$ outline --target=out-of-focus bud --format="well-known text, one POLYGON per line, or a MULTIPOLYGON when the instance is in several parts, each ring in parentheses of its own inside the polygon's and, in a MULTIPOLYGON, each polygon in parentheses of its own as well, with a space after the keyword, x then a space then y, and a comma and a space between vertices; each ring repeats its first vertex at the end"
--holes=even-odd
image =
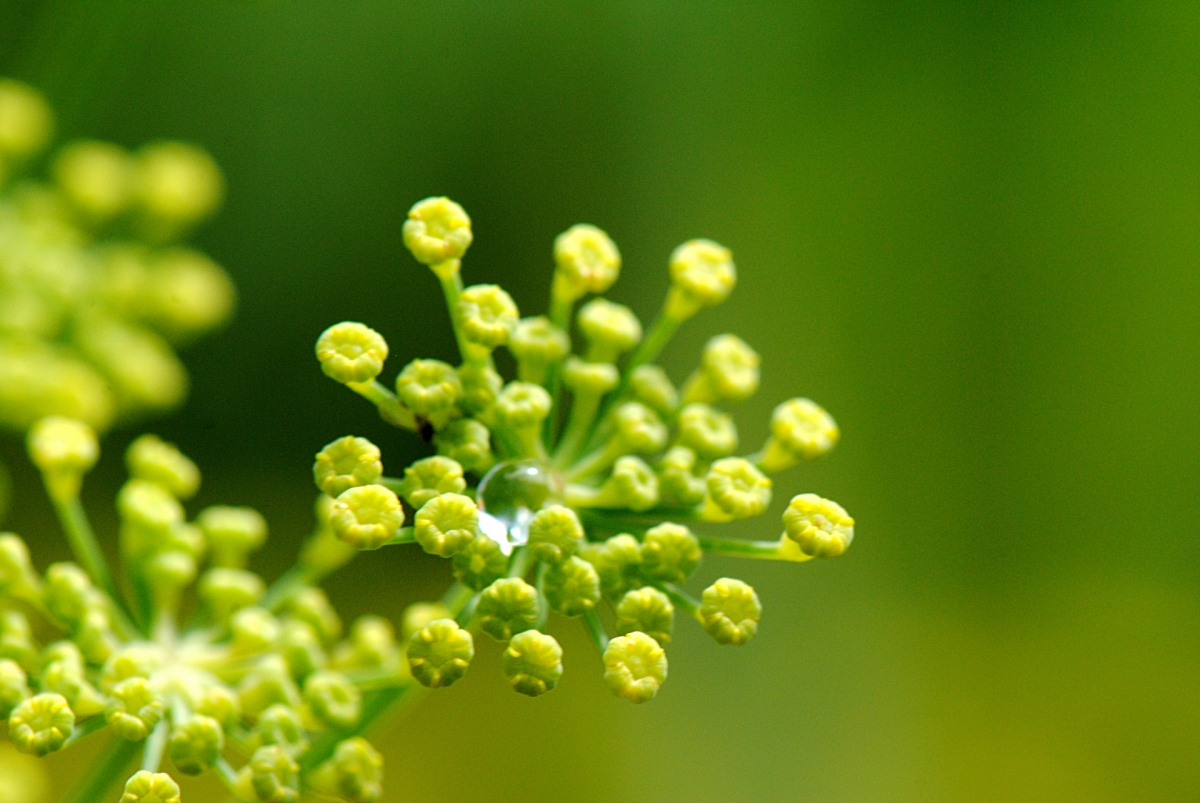
POLYGON ((770 504, 772 493, 772 482, 750 462, 741 458, 724 458, 713 463, 706 477, 706 485, 708 493, 704 514, 709 520, 724 521, 749 518, 762 514, 770 504))
POLYGON ((736 283, 736 272, 731 253, 728 249, 710 240, 696 239, 684 243, 676 248, 670 259, 671 288, 666 305, 666 315, 679 320, 689 318, 702 308, 716 306, 726 299, 736 283))
POLYGON ((557 269, 555 273, 553 288, 555 296, 570 301, 576 300, 587 293, 604 293, 616 282, 620 272, 621 257, 616 245, 603 230, 588 224, 578 224, 557 236, 554 246, 554 255, 557 269))
POLYGON ((411 208, 403 228, 404 243, 416 260, 431 267, 440 278, 449 278, 459 271, 459 262, 472 242, 471 220, 463 208, 458 204, 445 197, 432 197, 420 201, 411 208))
POLYGON ((431 622, 413 634, 407 651, 409 666, 415 679, 424 685, 433 688, 451 685, 465 674, 474 656, 473 640, 470 633, 462 628, 452 619, 439 619, 431 622))

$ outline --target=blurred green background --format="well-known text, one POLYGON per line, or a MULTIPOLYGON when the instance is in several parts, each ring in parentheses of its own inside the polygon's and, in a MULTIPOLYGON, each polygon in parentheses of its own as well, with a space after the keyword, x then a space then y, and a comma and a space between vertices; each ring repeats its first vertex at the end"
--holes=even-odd
MULTIPOLYGON (((381 329, 393 347, 392 373, 413 356, 451 357, 453 346, 436 282, 402 250, 400 220, 415 199, 444 193, 465 204, 476 224, 464 278, 504 283, 527 314, 544 308, 553 235, 579 220, 611 232, 626 259, 615 297, 649 320, 664 293, 669 249, 687 237, 709 236, 733 248, 742 276, 729 304, 698 317, 667 351, 665 365, 682 380, 709 335, 734 330, 764 354, 763 390, 738 416, 746 443, 758 442, 775 401, 808 394, 839 418, 844 442, 828 459, 780 478, 776 506, 810 489, 844 503, 858 521, 856 545, 844 559, 794 566, 710 560, 693 580, 697 589, 730 571, 755 585, 767 608, 759 638, 743 650, 719 649, 699 628, 681 627, 671 653, 671 679, 653 704, 636 708, 609 695, 581 628, 559 621, 567 672, 557 692, 534 702, 507 691, 491 643, 464 682, 430 697, 407 721, 382 732, 390 801, 1167 801, 1200 799, 1200 543, 1197 538, 1200 381, 1200 138, 1200 5, 1194 2, 527 2, 7 0, 0 1, 0 71, 38 84, 61 110, 64 133, 107 137, 131 146, 160 135, 193 140, 212 150, 228 175, 229 202, 198 242, 233 273, 242 294, 237 322, 185 355, 196 385, 185 410, 152 427, 194 456, 207 474, 200 500, 255 504, 269 516, 275 538, 256 563, 269 572, 283 567, 311 524, 311 454, 336 435, 361 434, 380 442, 393 473, 424 450, 320 373, 310 350, 324 326, 349 317, 381 329)), ((395 548, 361 559, 328 583, 345 614, 375 609, 392 617, 448 580, 444 563, 395 548)), ((41 564, 65 554, 35 480, 9 441, 1 448, 25 501, 9 523, 32 539, 41 564)), ((87 493, 108 535, 126 431, 115 433, 87 493)), ((185 786, 185 801, 220 800, 214 784, 185 786)), ((741 532, 772 538, 776 511, 741 532)))

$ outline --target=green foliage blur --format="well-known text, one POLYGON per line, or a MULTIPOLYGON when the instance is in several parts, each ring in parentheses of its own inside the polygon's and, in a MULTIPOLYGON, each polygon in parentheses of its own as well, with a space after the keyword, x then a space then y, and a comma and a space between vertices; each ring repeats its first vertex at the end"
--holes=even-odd
MULTIPOLYGON (((165 136, 203 143, 227 172, 229 202, 196 241, 233 274, 242 298, 235 324, 187 354, 195 388, 184 410, 152 428, 194 457, 206 474, 199 501, 257 505, 272 523, 275 550, 257 558, 260 569, 281 570, 311 524, 311 455, 335 436, 358 433, 380 443, 391 473, 425 453, 419 441, 380 422, 368 405, 321 376, 311 349, 318 332, 339 319, 363 320, 392 343, 390 375, 412 356, 451 357, 454 348, 436 281, 403 250, 399 226, 411 202, 438 193, 462 202, 476 223, 464 278, 504 284, 527 314, 545 309, 553 235, 581 220, 604 227, 622 248, 626 268, 613 296, 649 320, 666 290, 666 255, 683 239, 705 235, 733 248, 741 283, 725 307, 696 317, 663 359, 682 380, 711 334, 736 331, 764 355, 763 389, 738 415, 746 444, 760 442, 772 404, 797 393, 819 400, 842 424, 843 442, 829 458, 780 478, 775 507, 808 490, 841 501, 857 519, 857 538, 847 557, 801 565, 737 564, 766 606, 759 638, 742 650, 717 647, 699 628, 680 626, 667 683, 654 703, 637 709, 611 696, 579 628, 558 628, 570 659, 558 691, 534 702, 508 692, 491 643, 463 682, 436 695, 377 740, 387 757, 387 801, 1176 801, 1200 797, 1200 472, 1200 269, 1200 15, 1194 2, 905 3, 809 0, 757 3, 333 0, 5 0, 0 3, 0 72, 38 85, 62 113, 62 131, 134 144, 165 136)), ((397 620, 404 605, 435 593, 449 580, 446 566, 413 550, 389 549, 360 558, 328 584, 346 615, 372 609, 397 620)), ((18 444, 3 443, 19 502, 8 524, 28 537, 40 564, 67 554, 18 444)), ((84 497, 104 512, 121 480, 119 452, 135 432, 115 432, 84 497)), ((775 537, 777 511, 744 526, 746 536, 775 537)), ((713 558, 694 578, 696 590, 733 568, 713 558)), ((183 789, 187 801, 221 800, 212 780, 183 789)), ((76 757, 54 757, 64 775, 76 757)))

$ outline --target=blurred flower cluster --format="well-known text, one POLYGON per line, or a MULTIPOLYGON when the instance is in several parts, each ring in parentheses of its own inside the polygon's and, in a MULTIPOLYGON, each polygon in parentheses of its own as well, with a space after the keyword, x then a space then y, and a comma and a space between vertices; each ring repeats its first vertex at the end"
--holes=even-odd
POLYGON ((179 142, 154 141, 131 153, 113 143, 87 140, 68 142, 43 159, 52 138, 53 116, 44 98, 28 86, 0 78, 0 426, 22 432, 44 415, 63 415, 81 419, 101 432, 116 421, 135 419, 176 406, 187 392, 187 374, 174 351, 224 323, 232 312, 236 292, 226 273, 207 256, 180 244, 195 226, 218 209, 225 185, 215 161, 200 148, 179 142))
POLYGON ((752 542, 712 534, 721 524, 763 515, 772 501, 772 475, 829 452, 840 430, 827 412, 809 399, 793 398, 775 408, 766 442, 754 453, 739 456, 738 427, 722 406, 745 401, 759 389, 760 357, 736 335, 721 334, 708 341, 699 365, 678 389, 655 359, 681 323, 726 299, 737 281, 730 250, 708 239, 685 242, 669 258, 670 288, 658 318, 646 333, 631 309, 601 297, 617 280, 622 259, 612 240, 597 227, 578 224, 557 237, 548 316, 521 317, 512 298, 497 285, 463 286, 460 263, 473 237, 467 212, 447 198, 430 198, 415 204, 404 227, 404 242, 418 261, 428 265, 442 286, 462 362, 456 366, 433 359, 414 359, 401 369, 391 388, 378 381, 390 349, 381 334, 361 323, 341 322, 322 333, 315 348, 324 372, 375 404, 385 420, 431 441, 438 454, 417 461, 397 477, 384 476, 380 448, 364 438, 348 436, 330 443, 317 456, 313 474, 331 509, 330 526, 339 539, 364 551, 407 542, 452 561, 457 584, 407 649, 412 675, 427 687, 448 686, 468 671, 478 631, 507 644, 502 668, 516 692, 536 696, 553 689, 563 673, 561 646, 546 630, 549 612, 582 619, 598 648, 605 680, 615 693, 636 703, 654 698, 669 671, 664 646, 670 642, 677 613, 698 622, 720 645, 743 645, 757 633, 763 606, 753 588, 736 578, 719 578, 695 598, 682 587, 707 553, 796 562, 843 554, 853 540, 853 521, 841 506, 812 493, 794 497, 783 516, 782 536, 752 542), (492 353, 506 347, 517 365, 517 378, 507 382, 498 374, 492 353), (583 342, 576 355, 570 348, 573 318, 583 342))

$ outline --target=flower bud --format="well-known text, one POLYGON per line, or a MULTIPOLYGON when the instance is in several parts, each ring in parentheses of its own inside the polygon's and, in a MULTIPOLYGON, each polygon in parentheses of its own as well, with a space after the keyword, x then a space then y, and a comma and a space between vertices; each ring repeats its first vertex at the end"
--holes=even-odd
POLYGON ((570 341, 566 332, 555 326, 544 316, 520 318, 506 345, 518 362, 521 380, 541 385, 546 367, 561 362, 570 352, 570 341))
POLYGON ((284 659, 293 678, 300 680, 325 666, 327 659, 315 630, 311 625, 303 621, 292 619, 284 623, 276 650, 284 659))
POLYGON ((663 369, 656 365, 645 364, 636 368, 631 375, 630 389, 635 400, 648 406, 661 416, 668 419, 674 415, 679 403, 678 393, 663 369))
POLYGON ((771 421, 771 434, 765 446, 761 466, 766 472, 775 472, 789 468, 802 460, 810 460, 825 454, 835 446, 840 436, 840 432, 836 423, 826 411, 811 400, 799 398, 782 403, 774 410, 771 421))
POLYGON ((513 636, 503 654, 502 663, 503 671, 515 691, 533 697, 542 695, 556 686, 563 673, 562 660, 563 651, 557 640, 536 630, 527 630, 513 636))
POLYGON ((161 648, 155 645, 144 643, 135 643, 122 647, 111 655, 101 671, 100 688, 108 694, 121 682, 134 677, 147 678, 163 665, 164 658, 161 648))
POLYGON ((105 714, 107 722, 120 737, 132 741, 139 741, 147 737, 163 716, 165 706, 162 697, 149 681, 143 678, 134 677, 121 682, 112 689, 105 714))
POLYGON ((734 334, 718 335, 710 340, 704 350, 698 379, 701 386, 694 391, 699 396, 698 401, 708 401, 721 400, 735 402, 745 401, 755 394, 759 388, 761 358, 752 348, 734 334))
POLYGON ((448 610, 441 602, 419 602, 408 606, 404 612, 402 623, 402 635, 405 640, 409 639, 418 631, 436 619, 453 618, 448 610))
POLYGON ((198 221, 210 215, 220 206, 224 193, 224 180, 216 163, 208 153, 197 147, 181 142, 156 142, 142 147, 136 158, 136 189, 141 205, 154 218, 174 223, 185 224, 198 221))
POLYGON ((591 542, 585 543, 582 549, 582 557, 594 566, 600 579, 603 594, 610 599, 620 598, 625 592, 641 585, 640 568, 642 559, 640 543, 630 534, 619 534, 599 543, 591 542))
MULTIPOLYGON (((462 386, 462 393, 458 401, 458 410, 464 415, 486 416, 495 404, 504 385, 503 379, 487 362, 468 362, 455 369, 462 386)), ((440 426, 440 421, 434 424, 440 426)))
POLYGON ((300 693, 292 679, 285 660, 281 656, 270 654, 260 659, 238 684, 238 695, 241 708, 245 716, 255 719, 272 706, 279 704, 298 708, 301 701, 300 693))
POLYGON ((38 579, 31 562, 28 548, 23 539, 12 533, 0 533, 0 594, 7 594, 36 587, 38 579))
POLYGON ((405 518, 404 511, 396 494, 385 486, 373 484, 350 488, 337 497, 330 514, 329 523, 337 537, 341 540, 361 550, 372 550, 380 548, 395 537, 405 518))
POLYGON ((207 606, 213 619, 218 622, 226 622, 235 612, 258 602, 266 591, 263 580, 257 575, 245 570, 216 568, 205 573, 201 579, 199 587, 200 596, 207 606))
POLYGON ((451 685, 465 674, 474 656, 473 640, 470 633, 462 628, 452 619, 438 619, 429 623, 414 634, 407 650, 409 667, 415 679, 427 687, 434 688, 451 685))
POLYGON ((132 193, 133 161, 125 150, 114 144, 100 141, 80 140, 63 147, 54 158, 52 172, 59 187, 70 202, 92 220, 105 221, 123 212, 129 205, 132 193))
POLYGON ((290 755, 296 756, 304 752, 309 746, 301 714, 296 708, 285 704, 274 704, 263 712, 255 726, 254 737, 258 746, 280 746, 290 755))
POLYGON ((196 560, 189 554, 180 550, 171 549, 158 552, 146 562, 145 575, 156 605, 162 608, 174 608, 178 603, 178 593, 194 580, 197 570, 196 560))
POLYGON ((56 563, 48 567, 42 587, 42 597, 48 609, 53 616, 73 629, 79 625, 92 605, 96 592, 85 572, 74 563, 56 563))
POLYGON ((323 493, 335 498, 350 488, 374 484, 379 480, 383 472, 380 449, 364 437, 345 436, 329 443, 316 455, 313 470, 314 480, 317 486, 323 493))
POLYGON ((708 500, 704 512, 707 519, 719 521, 750 518, 762 514, 770 504, 772 493, 772 482, 750 462, 741 458, 724 458, 713 463, 706 477, 708 500))
POLYGON ((260 747, 239 775, 234 785, 237 796, 244 800, 262 803, 295 803, 299 801, 300 767, 284 748, 277 745, 260 747))
POLYGON ((316 345, 316 355, 325 374, 339 383, 357 383, 368 382, 378 376, 389 353, 389 347, 382 335, 361 323, 351 322, 342 322, 326 329, 320 336, 316 345))
POLYGON ((578 396, 600 397, 615 389, 620 382, 620 373, 613 364, 602 362, 586 362, 571 355, 563 365, 562 376, 564 384, 578 396))
POLYGON ((579 557, 572 557, 560 563, 552 564, 548 567, 544 577, 544 593, 552 609, 566 616, 580 616, 595 607, 600 598, 600 583, 598 574, 591 564, 579 557))
POLYGON ((312 776, 306 780, 323 793, 354 803, 372 803, 382 795, 383 757, 362 737, 355 737, 341 742, 336 746, 333 756, 316 769, 312 776))
POLYGON ((172 444, 165 443, 157 435, 145 434, 132 442, 126 452, 126 463, 131 477, 158 484, 179 499, 187 499, 194 495, 200 484, 200 473, 196 465, 172 444))
POLYGON ((84 669, 80 652, 76 646, 68 642, 60 642, 61 647, 69 645, 69 650, 64 657, 54 657, 54 649, 48 648, 43 656, 44 664, 39 680, 39 687, 42 692, 52 692, 60 694, 66 699, 77 719, 82 720, 103 712, 106 706, 105 700, 84 675, 84 669))
POLYGON ((611 475, 602 487, 600 495, 604 500, 603 506, 609 508, 625 508, 635 511, 645 511, 655 506, 659 500, 659 484, 657 475, 643 460, 632 456, 623 456, 616 461, 611 475))
POLYGON ((188 343, 198 335, 217 328, 229 319, 236 303, 236 289, 228 274, 206 255, 189 249, 176 248, 157 255, 143 293, 143 313, 155 327, 174 342, 188 343))
POLYGON ((334 671, 321 671, 313 674, 306 680, 304 688, 304 699, 313 713, 323 724, 332 729, 349 729, 357 723, 361 714, 361 696, 359 690, 342 673, 334 671))
POLYGON ((496 402, 496 418, 500 425, 516 430, 523 430, 539 427, 551 411, 551 397, 541 386, 519 382, 512 382, 505 386, 496 402))
POLYGON ((0 658, 12 659, 28 673, 36 671, 39 664, 38 651, 32 637, 32 630, 25 615, 15 610, 0 611, 0 658))
POLYGON ((168 751, 171 759, 179 771, 187 775, 200 775, 214 765, 219 757, 224 746, 224 732, 219 722, 214 718, 199 714, 193 714, 173 727, 168 744, 168 751))
POLYGON ((482 630, 497 640, 504 641, 511 639, 514 634, 533 628, 537 624, 539 609, 536 589, 520 578, 499 578, 482 592, 476 607, 476 618, 482 630))
POLYGON ((281 627, 277 619, 268 611, 262 608, 252 606, 239 610, 234 614, 230 623, 232 646, 235 653, 250 654, 262 652, 272 648, 281 635, 281 627))
POLYGON ((684 243, 676 248, 670 259, 671 290, 667 305, 668 314, 677 319, 690 317, 702 308, 716 306, 726 299, 736 283, 736 272, 731 253, 728 249, 710 240, 696 239, 684 243))
MULTIPOLYGON (((403 228, 404 243, 417 261, 432 267, 437 267, 452 260, 456 261, 462 258, 473 239, 470 218, 461 206, 445 197, 432 197, 420 201, 411 208, 403 228)), ((444 268, 448 278, 458 271, 456 263, 452 268, 444 268)))
POLYGON ((342 669, 352 669, 394 667, 398 664, 399 653, 392 624, 384 618, 373 615, 365 615, 358 618, 353 624, 349 639, 340 645, 334 655, 333 665, 342 669))
POLYGON ((626 402, 615 409, 613 416, 613 423, 616 431, 614 436, 627 451, 639 454, 653 454, 661 450, 665 444, 668 436, 667 428, 651 409, 638 402, 626 402))
POLYGON ((528 547, 531 554, 536 559, 553 563, 560 563, 576 553, 584 537, 584 531, 576 513, 570 508, 560 505, 552 505, 541 510, 535 515, 529 525, 528 547))
POLYGON ((118 647, 120 642, 113 631, 110 617, 106 607, 96 606, 88 611, 73 637, 83 653, 88 664, 103 665, 118 647))
POLYGON ((704 590, 699 614, 706 631, 720 644, 740 646, 750 640, 756 633, 763 609, 753 588, 739 579, 721 578, 704 590))
POLYGON ((340 618, 322 589, 315 587, 306 587, 294 595, 289 601, 287 611, 293 617, 307 623, 314 629, 323 644, 331 645, 341 637, 343 626, 340 618))
POLYGON ((8 717, 9 738, 17 749, 23 752, 41 756, 60 749, 73 732, 75 723, 75 716, 64 697, 56 693, 41 693, 18 704, 8 717))
POLYGON ((830 557, 842 555, 849 548, 854 536, 854 521, 842 507, 836 503, 813 494, 802 494, 793 498, 783 517, 787 537, 796 543, 805 554, 816 557, 830 557))
POLYGON ((490 440, 490 433, 486 426, 473 419, 466 418, 454 420, 434 436, 434 442, 440 454, 458 462, 464 470, 481 474, 491 467, 495 459, 492 454, 490 440))
POLYGON ((25 84, 9 79, 0 79, 0 155, 21 158, 33 155, 42 149, 49 139, 53 128, 53 117, 50 107, 40 93, 25 84))
POLYGON ((122 487, 117 498, 117 508, 122 522, 121 537, 123 554, 133 557, 141 557, 162 547, 171 537, 171 533, 183 523, 185 514, 181 503, 160 484, 142 479, 131 479, 122 487))
POLYGON ((454 576, 459 582, 476 591, 482 590, 504 575, 508 567, 508 556, 504 554, 499 544, 481 533, 452 557, 454 576))
POLYGON ((415 413, 425 416, 446 411, 452 409, 463 392, 462 383, 454 367, 442 361, 429 359, 417 359, 410 362, 402 371, 396 381, 397 394, 401 402, 415 413))
POLYGON ((248 507, 211 506, 201 512, 197 521, 212 546, 214 563, 220 567, 241 568, 248 554, 262 546, 267 536, 267 525, 260 513, 248 507))
POLYGON ((165 411, 177 406, 186 395, 188 384, 187 372, 172 348, 160 335, 146 327, 96 311, 79 317, 73 331, 73 344, 95 366, 103 373, 121 403, 122 411, 165 411))
POLYGON ((642 327, 636 316, 628 307, 610 302, 602 298, 597 298, 584 305, 579 312, 578 325, 590 344, 589 359, 596 362, 615 362, 618 357, 634 348, 642 338, 642 327))
POLYGON ((168 774, 164 773, 141 770, 130 777, 126 783, 119 803, 180 803, 181 797, 179 786, 168 774))
POLYGON ((663 592, 651 587, 643 587, 627 592, 616 607, 616 627, 619 633, 623 635, 636 631, 642 632, 652 637, 661 644, 670 643, 674 620, 674 607, 669 599, 663 592))
POLYGON ((507 343, 518 321, 519 313, 516 305, 510 295, 497 285, 476 285, 464 289, 460 295, 457 311, 463 336, 472 344, 490 350, 507 343))
POLYGON ((729 456, 737 449, 738 441, 737 431, 733 421, 729 416, 705 404, 693 403, 683 407, 679 414, 677 424, 677 437, 679 444, 692 450, 700 458, 707 461, 729 456))
POLYGON ((226 729, 233 727, 241 720, 241 708, 239 699, 232 690, 222 684, 213 684, 204 689, 196 704, 196 712, 212 718, 218 722, 226 729))
POLYGON ((635 703, 642 703, 653 698, 667 677, 668 663, 665 653, 657 641, 643 633, 636 631, 610 640, 602 658, 605 666, 604 680, 615 693, 635 703))
POLYGON ((476 503, 469 497, 454 493, 446 493, 429 500, 416 514, 414 535, 417 541, 426 552, 443 557, 450 557, 473 541, 478 533, 479 516, 476 503))
POLYGON ((703 501, 707 491, 705 479, 694 474, 697 461, 696 455, 689 447, 677 446, 672 448, 663 456, 658 465, 659 490, 662 504, 673 507, 692 507, 703 501))
POLYGON ((99 448, 95 433, 91 427, 81 421, 57 416, 50 416, 37 421, 30 430, 27 437, 27 448, 31 459, 42 473, 49 492, 58 502, 77 496, 82 480, 82 476, 93 467, 99 456, 99 448))
POLYGON ((554 256, 557 268, 554 281, 554 291, 557 296, 573 301, 588 293, 604 293, 618 280, 621 264, 621 257, 615 244, 606 233, 594 226, 586 224, 578 224, 557 236, 554 245, 554 256))
POLYGON ((650 580, 660 582, 683 583, 699 565, 702 554, 699 542, 687 527, 676 523, 666 522, 655 527, 647 532, 642 545, 642 575, 650 580))
POLYGON ((0 659, 0 719, 7 719, 13 710, 30 696, 26 673, 15 661, 8 659, 0 659))
POLYGON ((421 509, 425 504, 441 494, 450 493, 460 494, 467 486, 463 476, 463 467, 454 460, 441 456, 436 456, 417 461, 406 469, 401 493, 406 501, 416 510, 421 509))

